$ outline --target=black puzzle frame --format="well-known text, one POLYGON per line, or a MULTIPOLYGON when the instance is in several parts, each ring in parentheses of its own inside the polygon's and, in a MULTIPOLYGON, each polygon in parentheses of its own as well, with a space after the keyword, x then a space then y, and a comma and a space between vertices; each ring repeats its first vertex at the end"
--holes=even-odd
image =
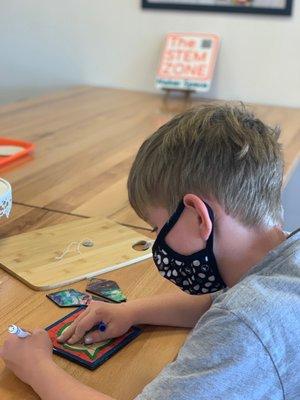
POLYGON ((261 7, 231 6, 207 5, 180 4, 176 2, 172 3, 161 1, 153 3, 149 0, 142 0, 142 8, 149 9, 159 9, 180 10, 195 11, 216 12, 239 13, 252 14, 256 14, 275 15, 288 16, 292 15, 292 6, 293 0, 286 0, 285 8, 280 9, 270 8, 266 7, 266 8, 261 7))

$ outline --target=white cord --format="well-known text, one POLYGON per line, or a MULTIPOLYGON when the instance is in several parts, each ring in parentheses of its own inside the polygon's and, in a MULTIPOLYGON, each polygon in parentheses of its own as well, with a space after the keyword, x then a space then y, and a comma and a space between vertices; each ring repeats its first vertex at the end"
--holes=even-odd
POLYGON ((91 247, 93 246, 93 242, 91 239, 87 238, 86 238, 79 241, 74 241, 68 244, 68 245, 64 250, 60 256, 56 256, 55 259, 55 260, 59 261, 63 259, 67 253, 71 252, 71 249, 74 244, 76 247, 76 253, 80 254, 81 256, 80 246, 85 242, 92 244, 86 247, 91 247))

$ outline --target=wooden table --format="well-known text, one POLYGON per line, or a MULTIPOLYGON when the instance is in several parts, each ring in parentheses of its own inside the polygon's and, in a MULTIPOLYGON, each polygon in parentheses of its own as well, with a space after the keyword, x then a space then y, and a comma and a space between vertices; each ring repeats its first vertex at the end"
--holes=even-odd
MULTIPOLYGON (((95 371, 91 371, 65 360, 55 356, 57 363, 82 382, 117 399, 132 399, 141 391, 144 386, 156 376, 165 364, 173 360, 184 341, 187 333, 187 329, 161 328, 145 327, 143 334, 109 361, 95 371)), ((0 269, 0 345, 7 335, 7 328, 12 322, 29 329, 39 326, 46 327, 72 310, 59 308, 46 298, 46 292, 38 292, 34 291, 0 269)), ((161 277, 149 261, 106 274, 104 278, 116 280, 124 290, 129 300, 136 298, 147 297, 162 293, 175 292, 179 290, 161 277)), ((80 218, 76 216, 68 215, 47 210, 15 205, 10 219, 1 221, 1 235, 5 234, 10 235, 80 218)), ((10 372, 5 369, 3 361, 0 359, 0 400, 38 399, 38 396, 29 387, 21 382, 10 372)), ((85 289, 86 281, 71 285, 80 291, 85 289)))
MULTIPOLYGON (((15 203, 23 204, 87 216, 99 215, 108 217, 120 222, 146 226, 128 207, 126 182, 129 169, 135 154, 144 139, 173 115, 175 111, 183 110, 179 103, 176 108, 171 104, 163 104, 161 96, 139 92, 89 87, 80 87, 57 94, 0 107, 0 123, 1 135, 32 141, 36 144, 36 150, 32 156, 22 160, 2 172, 3 177, 7 178, 13 185, 15 203)), ((300 134, 299 130, 300 110, 281 107, 261 106, 251 106, 261 118, 274 125, 281 125, 283 129, 281 140, 285 149, 286 173, 290 170, 292 164, 300 147, 300 134)))
MULTIPOLYGON (((101 215, 132 226, 151 237, 148 226, 135 215, 128 205, 126 189, 126 178, 135 153, 144 139, 176 112, 181 111, 186 105, 177 100, 165 104, 161 96, 146 93, 88 87, 79 87, 35 99, 0 107, 0 121, 1 135, 32 141, 37 144, 36 153, 1 171, 1 175, 12 183, 14 194, 14 208, 9 220, 1 220, 1 237, 90 216, 101 215)), ((187 329, 147 327, 142 335, 100 368, 92 372, 56 356, 57 363, 81 381, 117 399, 124 400, 134 398, 148 382, 152 380, 167 363, 174 359, 187 334, 187 329)), ((0 344, 5 339, 7 326, 14 322, 25 327, 46 326, 67 313, 64 309, 58 308, 45 297, 45 293, 35 292, 0 269, 0 344)), ((130 299, 180 290, 159 276, 151 262, 147 261, 131 267, 105 274, 105 278, 117 280, 130 299)), ((253 110, 267 122, 281 125, 283 129, 281 140, 286 160, 285 177, 291 171, 300 150, 299 109, 252 105, 253 110)), ((4 368, 4 363, 0 360, 0 398, 4 400, 17 399, 37 399, 31 388, 22 383, 4 368)), ((84 281, 71 286, 82 290, 86 287, 84 281)))

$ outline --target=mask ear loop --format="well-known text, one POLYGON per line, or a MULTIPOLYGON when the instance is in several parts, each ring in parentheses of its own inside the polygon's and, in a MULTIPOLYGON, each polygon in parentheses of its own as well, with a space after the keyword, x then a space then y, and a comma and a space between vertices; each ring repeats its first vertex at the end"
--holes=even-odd
POLYGON ((213 240, 214 222, 214 215, 213 211, 210 206, 206 203, 204 201, 204 203, 207 208, 210 219, 212 223, 212 229, 210 234, 207 240, 206 248, 213 250, 213 240))
POLYGON ((177 208, 174 213, 173 213, 169 219, 162 228, 159 233, 156 239, 163 237, 161 236, 165 237, 170 231, 172 229, 179 219, 181 215, 184 210, 185 206, 183 200, 181 200, 177 208))
MULTIPOLYGON (((162 236, 165 237, 170 231, 174 226, 176 224, 185 208, 185 206, 183 200, 181 200, 177 208, 170 218, 163 227, 160 231, 158 237, 157 235, 157 239, 161 238, 162 236)), ((210 206, 206 203, 204 202, 205 206, 207 207, 208 213, 212 223, 212 230, 208 239, 206 247, 213 249, 213 233, 214 219, 214 215, 213 211, 210 206)))

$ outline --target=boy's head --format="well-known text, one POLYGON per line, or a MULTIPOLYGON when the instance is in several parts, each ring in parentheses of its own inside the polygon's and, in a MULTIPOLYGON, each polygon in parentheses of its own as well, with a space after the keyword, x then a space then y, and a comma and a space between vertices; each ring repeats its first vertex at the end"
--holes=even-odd
POLYGON ((169 215, 173 213, 181 199, 188 193, 195 194, 205 200, 213 199, 219 203, 226 213, 247 227, 280 225, 282 221, 281 193, 283 166, 281 147, 278 142, 279 130, 269 127, 242 106, 236 106, 229 104, 208 104, 185 112, 177 116, 161 127, 143 143, 137 154, 129 175, 128 182, 129 201, 139 216, 149 221, 147 209, 161 207, 167 210, 169 215))

